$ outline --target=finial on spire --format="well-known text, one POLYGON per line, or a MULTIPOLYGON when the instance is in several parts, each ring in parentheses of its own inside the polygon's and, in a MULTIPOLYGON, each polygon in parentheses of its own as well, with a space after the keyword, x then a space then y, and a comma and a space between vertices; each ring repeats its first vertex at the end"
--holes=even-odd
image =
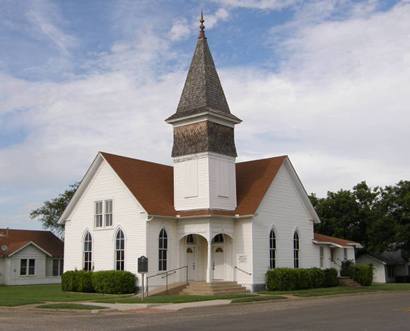
POLYGON ((200 25, 200 29, 199 38, 203 38, 202 39, 206 38, 205 35, 205 30, 204 21, 205 21, 203 17, 203 12, 201 9, 200 25))

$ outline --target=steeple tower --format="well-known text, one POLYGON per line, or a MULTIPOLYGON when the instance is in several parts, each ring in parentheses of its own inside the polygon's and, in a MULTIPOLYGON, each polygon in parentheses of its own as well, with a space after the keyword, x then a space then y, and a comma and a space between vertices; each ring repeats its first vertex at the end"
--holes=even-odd
POLYGON ((231 113, 212 58, 205 34, 204 18, 201 11, 199 35, 194 53, 176 113, 169 117, 166 121, 174 126, 174 142, 172 152, 174 163, 174 201, 176 210, 205 209, 218 209, 235 210, 236 204, 235 159, 237 155, 234 138, 234 126, 242 121, 231 113))

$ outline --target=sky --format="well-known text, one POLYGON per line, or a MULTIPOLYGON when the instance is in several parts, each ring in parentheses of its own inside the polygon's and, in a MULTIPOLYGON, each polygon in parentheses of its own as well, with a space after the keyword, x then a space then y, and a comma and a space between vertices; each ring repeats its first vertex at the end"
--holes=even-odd
POLYGON ((62 192, 71 184, 81 179, 99 150, 171 165, 172 129, 164 120, 175 112, 198 35, 199 13, 204 9, 206 34, 232 113, 244 121, 236 127, 236 143, 240 161, 288 154, 307 191, 324 197, 327 191, 349 189, 362 180, 373 186, 389 185, 410 177, 410 1, 290 0, 218 0, 200 1, 164 0, 106 1, 94 0, 48 1, 0 0, 0 227, 41 229, 40 223, 29 219, 29 212, 62 192))

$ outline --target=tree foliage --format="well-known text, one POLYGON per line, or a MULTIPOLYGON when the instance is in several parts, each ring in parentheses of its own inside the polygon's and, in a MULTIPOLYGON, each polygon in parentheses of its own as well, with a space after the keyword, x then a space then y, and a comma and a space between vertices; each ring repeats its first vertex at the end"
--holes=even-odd
POLYGON ((387 249, 391 249, 402 248, 410 252, 410 181, 401 181, 395 185, 383 187, 370 188, 364 181, 355 186, 350 190, 340 190, 336 192, 328 192, 326 198, 319 198, 312 194, 310 198, 322 222, 316 226, 316 230, 321 233, 350 239, 359 242, 364 246, 366 250, 373 252, 381 252, 387 249))
POLYGON ((64 192, 60 194, 55 198, 44 202, 42 206, 36 209, 31 211, 30 218, 41 222, 44 228, 49 229, 61 235, 64 230, 64 225, 58 223, 58 221, 77 189, 80 183, 76 183, 69 186, 69 188, 64 192))

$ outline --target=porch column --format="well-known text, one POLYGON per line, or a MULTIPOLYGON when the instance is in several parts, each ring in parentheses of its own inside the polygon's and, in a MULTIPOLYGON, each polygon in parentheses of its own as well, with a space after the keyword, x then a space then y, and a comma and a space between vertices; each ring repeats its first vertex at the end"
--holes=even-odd
POLYGON ((207 269, 206 278, 206 282, 209 283, 212 281, 212 246, 210 240, 208 240, 207 245, 207 269))

